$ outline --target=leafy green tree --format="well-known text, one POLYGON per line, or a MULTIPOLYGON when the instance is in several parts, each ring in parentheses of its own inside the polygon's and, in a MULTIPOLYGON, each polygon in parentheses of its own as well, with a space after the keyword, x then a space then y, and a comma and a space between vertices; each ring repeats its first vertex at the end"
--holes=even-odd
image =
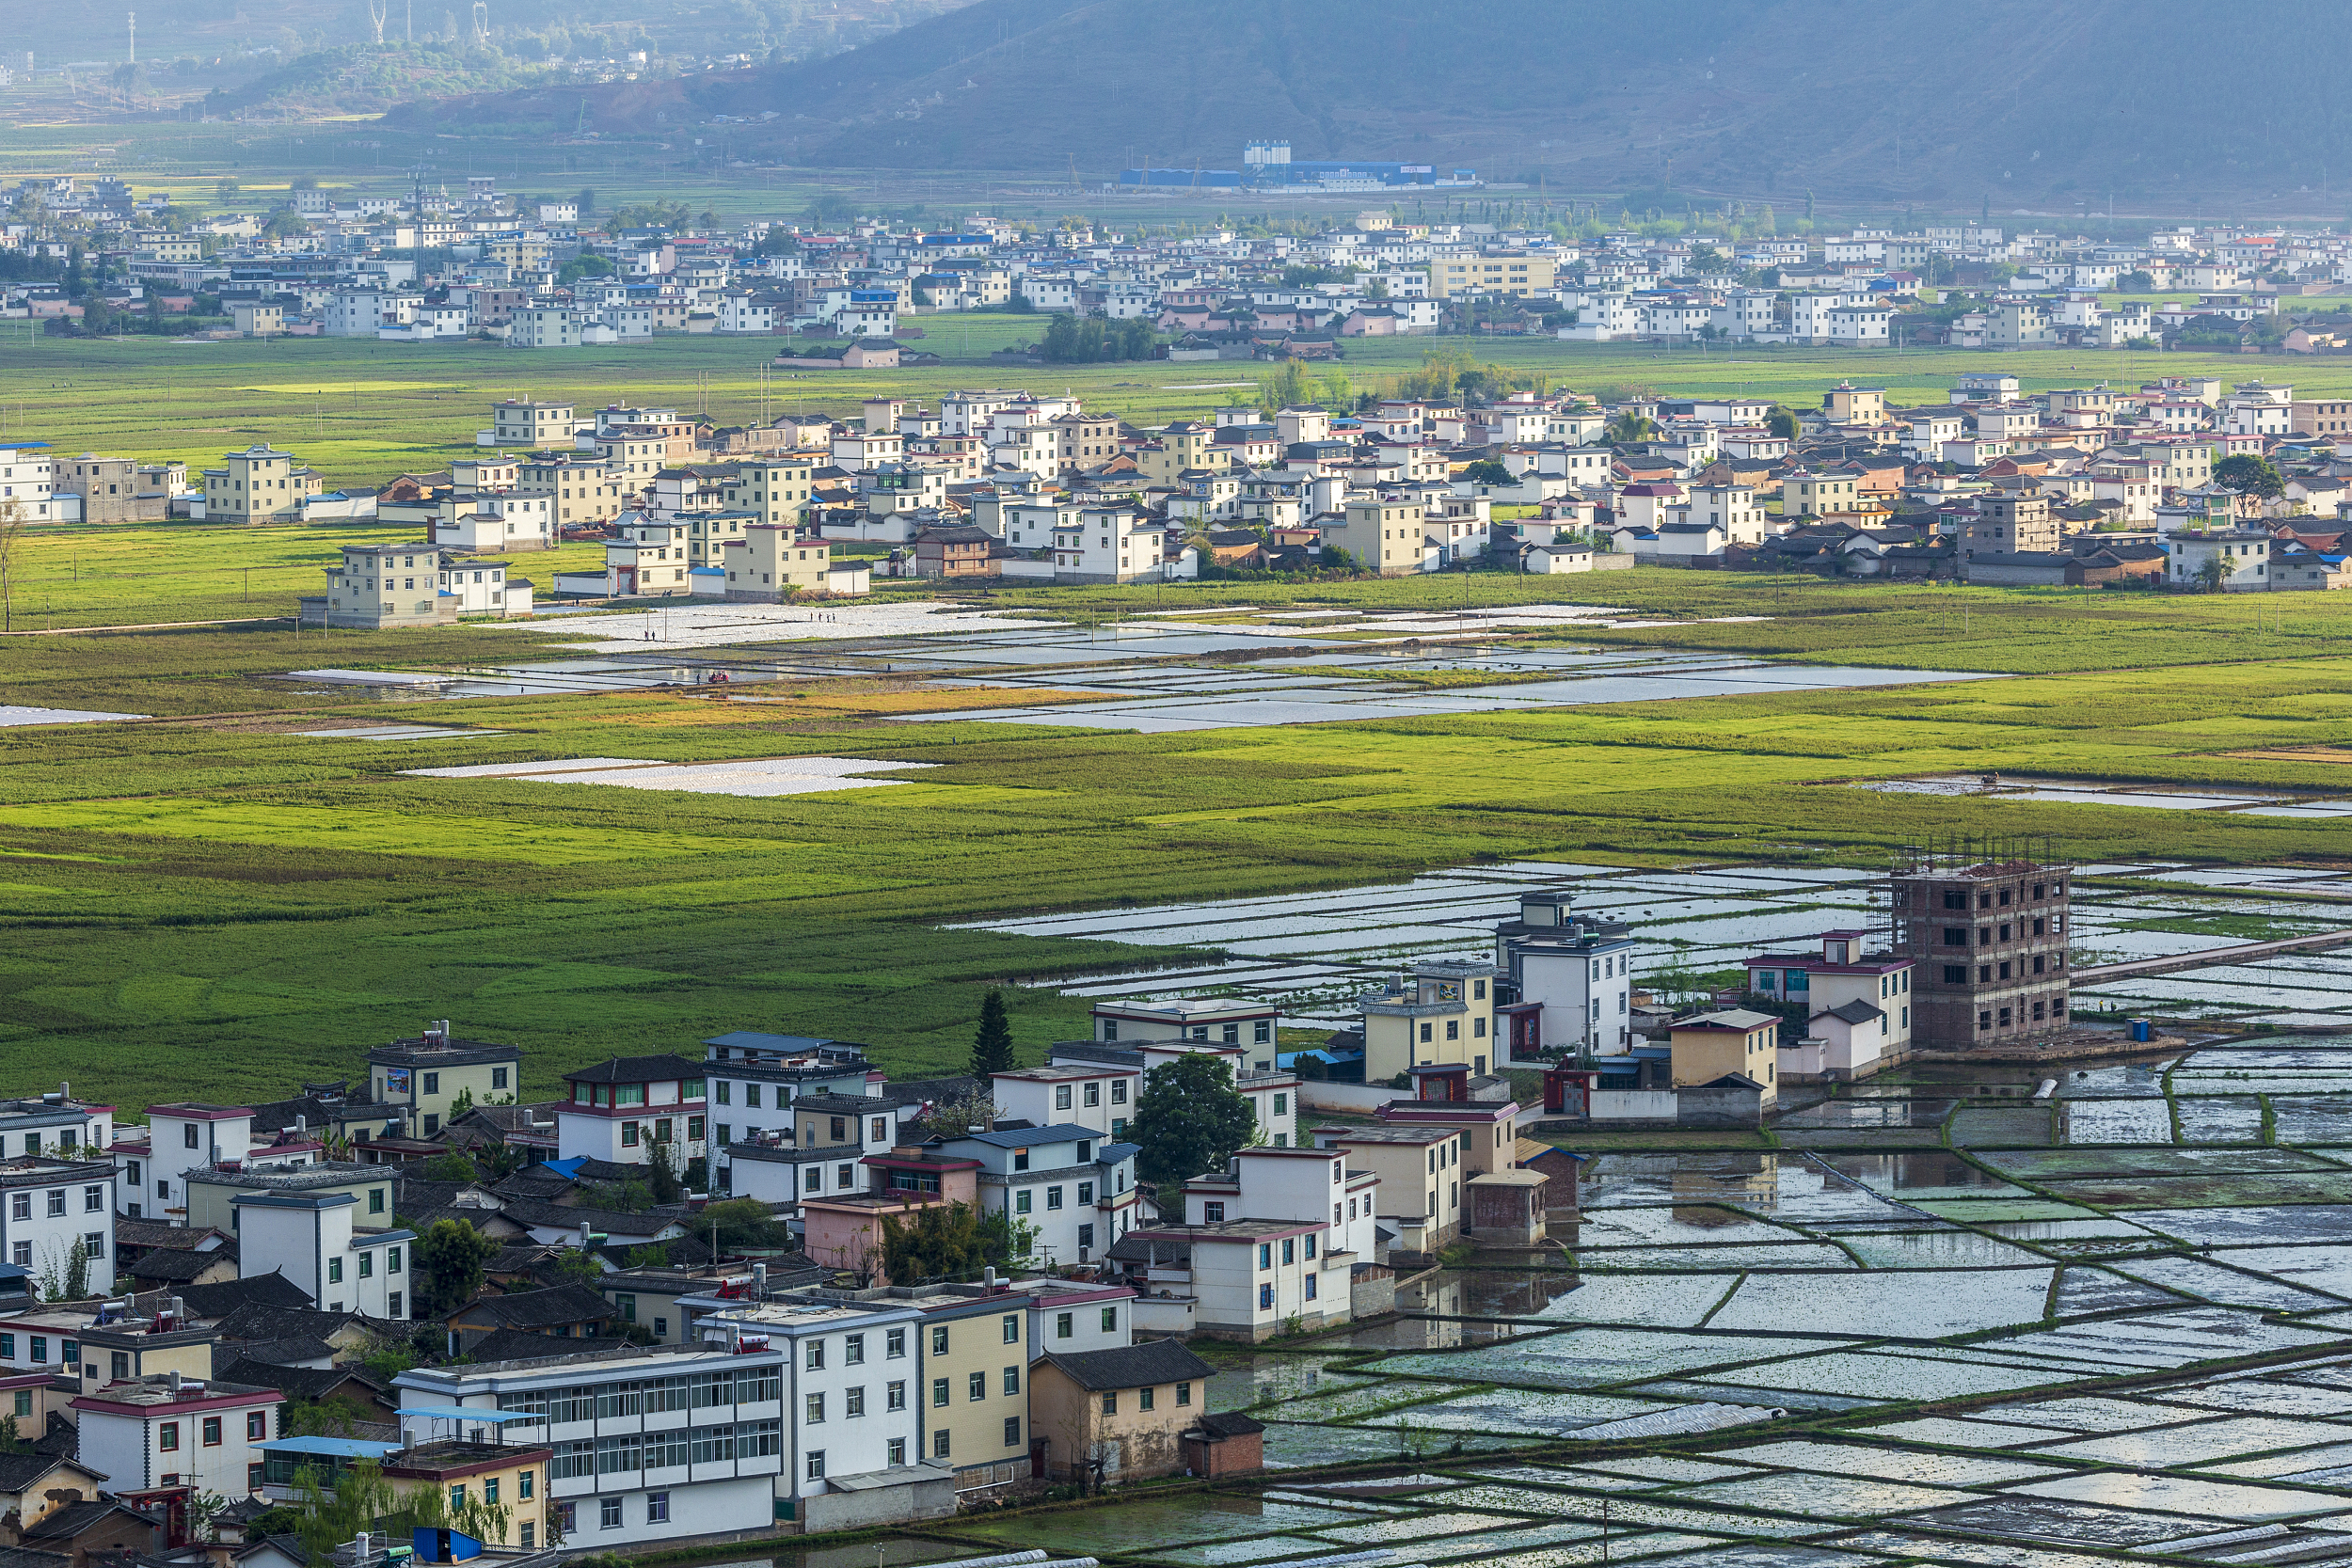
POLYGON ((600 1278, 605 1271, 595 1253, 577 1247, 565 1247, 550 1265, 551 1271, 564 1283, 593 1285, 600 1278))
POLYGON ((447 1218, 437 1221, 414 1243, 411 1260, 424 1274, 431 1316, 440 1316, 469 1302, 481 1291, 485 1280, 484 1266, 499 1245, 466 1220, 447 1218))
POLYGON ((1471 463, 1465 468, 1463 477, 1472 483, 1480 485, 1507 485, 1515 483, 1516 477, 1504 463, 1487 459, 1471 463))
POLYGON ((1783 439, 1794 441, 1799 434, 1799 420, 1794 411, 1781 407, 1775 407, 1768 414, 1766 423, 1771 434, 1783 439))
POLYGON ((1658 427, 1654 420, 1633 410, 1629 409, 1620 412, 1610 420, 1604 431, 1606 439, 1614 444, 1630 444, 1649 440, 1657 435, 1658 427))
POLYGON ((1036 1228, 1016 1223, 1007 1214, 984 1215, 973 1206, 959 1202, 928 1207, 904 1223, 896 1216, 883 1216, 882 1271, 893 1283, 904 1284, 918 1280, 963 1280, 975 1277, 990 1265, 1005 1267, 1033 1251, 1036 1228))
POLYGON ((1188 1053, 1152 1069, 1138 1093, 1128 1134, 1140 1148, 1137 1164, 1142 1179, 1157 1183, 1179 1180, 1221 1167, 1230 1154, 1248 1142, 1255 1129, 1255 1117, 1248 1100, 1236 1089, 1231 1065, 1221 1057, 1202 1053, 1188 1053))
POLYGON ((2229 566, 2218 555, 2207 557, 2196 573, 2197 579, 2207 592, 2220 592, 2232 572, 2229 566))
POLYGON ((558 271, 556 281, 561 286, 567 286, 588 277, 602 277, 612 276, 615 270, 612 261, 602 255, 585 254, 564 263, 558 271))
POLYGON ((2213 476, 2216 483, 2237 493, 2274 499, 2283 494, 2283 478, 2267 458, 2241 452, 2223 459, 2214 466, 2213 476))
POLYGON ((1709 274, 1724 271, 1727 264, 1723 255, 1712 246, 1701 245, 1694 248, 1691 254, 1690 262, 1692 271, 1701 274, 1709 274))
POLYGON ((984 1081, 995 1073, 1010 1070, 1014 1065, 1013 1043, 1002 990, 993 988, 983 997, 971 1061, 972 1075, 984 1081))
POLYGON ((1314 390, 1302 363, 1295 359, 1286 359, 1273 374, 1261 382, 1260 406, 1273 410, 1308 405, 1313 402, 1314 390))
POLYGON ((480 1174, 472 1160, 466 1153, 451 1150, 432 1157, 417 1166, 417 1175, 423 1180, 440 1182, 473 1182, 480 1180, 480 1174))
POLYGON ((485 1503, 477 1488, 469 1488, 465 1504, 450 1509, 445 1490, 436 1482, 401 1488, 386 1481, 378 1465, 362 1459, 342 1469, 330 1491, 307 1465, 295 1473, 294 1530, 311 1561, 323 1561, 361 1530, 389 1530, 395 1540, 417 1528, 449 1527, 494 1544, 506 1544, 514 1513, 505 1503, 485 1503))
POLYGON ((709 1203, 694 1216, 695 1234, 707 1240, 715 1239, 714 1249, 722 1253, 747 1250, 784 1250, 792 1244, 788 1227, 777 1219, 769 1205, 755 1198, 734 1198, 709 1203))
POLYGON ((624 1257, 625 1266, 630 1269, 667 1267, 668 1262, 668 1249, 660 1243, 646 1243, 630 1248, 624 1257))
POLYGON ((63 1285, 65 1299, 76 1301, 83 1300, 90 1294, 88 1283, 89 1272, 89 1255, 86 1243, 77 1240, 69 1250, 63 1285))
POLYGON ((642 1213, 653 1207, 655 1199, 653 1186, 649 1179, 632 1178, 625 1180, 587 1183, 584 1188, 588 1207, 614 1213, 642 1213))
POLYGON ((388 1385, 401 1373, 417 1366, 417 1358, 413 1346, 396 1341, 383 1343, 361 1359, 361 1366, 373 1376, 388 1385))

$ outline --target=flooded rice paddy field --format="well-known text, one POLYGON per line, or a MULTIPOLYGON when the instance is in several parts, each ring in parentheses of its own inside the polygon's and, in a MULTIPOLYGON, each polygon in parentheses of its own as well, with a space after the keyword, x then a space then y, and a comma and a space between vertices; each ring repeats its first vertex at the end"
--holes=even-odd
MULTIPOLYGON (((1136 997, 1237 992, 1279 1001, 1296 1022, 1336 1027, 1354 1022, 1355 997, 1415 958, 1491 954, 1493 923, 1514 915, 1522 892, 1573 887, 1579 911, 1631 926, 1642 942, 1641 973, 1675 968, 1701 974, 1735 968, 1750 953, 1807 946, 1821 931, 1845 926, 1885 930, 1888 917, 1883 869, 1747 865, 1657 870, 1555 862, 1518 862, 1443 870, 1398 882, 1274 896, 1047 914, 979 923, 977 928, 1223 952, 1223 959, 1091 975, 1057 988, 1076 997, 1136 997)), ((2186 957, 2250 942, 2307 936, 2352 927, 2352 882, 2336 871, 2292 867, 2210 868, 2153 862, 2079 866, 2074 891, 2074 962, 2078 970, 2106 963, 2186 957)), ((2092 979, 2074 988, 2077 1011, 2155 1014, 2231 1024, 2352 1024, 2352 947, 2214 963, 2156 975, 2092 979)), ((2218 1117, 2217 1131, 2233 1130, 2229 1106, 2198 1107, 2190 1114, 2218 1117)), ((2142 1113, 2115 1112, 2120 1124, 2150 1130, 2142 1113)))
POLYGON ((1268 1480, 1215 1493, 1094 1502, 1081 1512, 946 1522, 922 1532, 977 1554, 1016 1547, 1181 1568, 1494 1564, 1530 1568, 1634 1560, 1676 1567, 1922 1563, 2058 1568, 2137 1561, 2352 1563, 2352 1036, 2250 1037, 2152 1061, 2058 1069, 2058 1089, 2034 1101, 2045 1067, 1940 1072, 1941 1082, 1866 1083, 1842 1103, 1908 1103, 1903 1118, 1837 1123, 1799 1113, 1824 1147, 1588 1148, 1575 1211, 1555 1210, 1547 1245, 1401 1280, 1395 1319, 1227 1357, 1208 1391, 1212 1410, 1244 1409, 1264 1423, 1268 1480), (2252 1122, 2195 1121, 2183 1107, 2207 1101, 2252 1106, 2252 1122))
POLYGON ((1080 698, 1059 705, 979 706, 898 718, 897 722, 993 721, 1152 733, 1530 709, 1567 705, 2000 678, 1975 673, 1781 664, 1733 655, 1605 647, 1543 648, 1475 644, 1428 657, 1418 640, 1432 635, 1473 637, 1618 623, 1590 607, 1530 606, 1505 611, 1281 616, 1196 623, 1176 616, 1097 625, 1042 620, 930 602, 879 601, 834 608, 690 604, 641 612, 571 615, 561 629, 585 639, 581 657, 454 670, 365 671, 327 667, 288 673, 312 691, 347 689, 394 702, 596 693, 720 684, 755 703, 763 685, 834 675, 913 676, 930 688, 1041 689, 1080 698), (1437 689, 1401 677, 1434 671, 1496 677, 1437 689))

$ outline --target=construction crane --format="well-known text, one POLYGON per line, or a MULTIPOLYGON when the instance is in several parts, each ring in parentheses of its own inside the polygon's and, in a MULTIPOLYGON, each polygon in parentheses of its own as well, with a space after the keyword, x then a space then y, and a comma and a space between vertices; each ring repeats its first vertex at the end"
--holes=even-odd
POLYGON ((1080 179, 1075 166, 1074 151, 1069 155, 1069 164, 1072 185, 1073 195, 1079 194, 1082 189, 1080 179))

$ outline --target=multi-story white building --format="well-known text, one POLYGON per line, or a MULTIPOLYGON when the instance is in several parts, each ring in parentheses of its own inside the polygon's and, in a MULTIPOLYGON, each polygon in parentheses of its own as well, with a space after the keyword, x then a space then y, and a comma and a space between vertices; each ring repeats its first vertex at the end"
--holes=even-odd
POLYGON ((103 1293, 113 1290, 117 1168, 111 1158, 101 1148, 83 1160, 23 1155, 0 1163, 0 1257, 12 1265, 33 1271, 38 1275, 65 1275, 72 1249, 79 1243, 87 1255, 88 1289, 103 1293))
POLYGON ((774 1528, 786 1491, 786 1344, 738 1335, 668 1347, 618 1346, 569 1357, 415 1370, 398 1377, 405 1434, 419 1439, 480 1430, 502 1442, 552 1448, 548 1475, 550 1533, 573 1550, 774 1528), (469 1409, 508 1418, 470 1429, 461 1412, 469 1409))
POLYGON ((1055 527, 1052 544, 1057 578, 1076 582, 1120 582, 1159 578, 1168 576, 1166 525, 1143 514, 1118 507, 1082 508, 1075 518, 1055 527))
POLYGON ((2270 587, 2268 568, 2274 546, 2274 537, 2262 530, 2245 529, 2202 532, 2177 531, 2167 534, 2162 543, 2168 556, 2165 583, 2175 589, 2194 589, 2206 583, 2211 562, 2218 565, 2212 578, 2224 592, 2261 592, 2270 587))
POLYGON ((559 1160, 583 1155, 615 1164, 649 1164, 657 1148, 664 1149, 677 1169, 705 1155, 707 1098, 703 1064, 672 1054, 615 1059, 564 1075, 569 1091, 556 1112, 559 1160))
POLYGON ((30 524, 63 520, 55 490, 55 464, 46 443, 0 441, 0 510, 13 510, 18 519, 30 524))
POLYGON ((76 1414, 80 1462, 105 1474, 112 1488, 122 1493, 176 1486, 241 1500, 261 1489, 262 1478, 261 1445, 275 1437, 275 1418, 285 1397, 278 1389, 188 1377, 174 1371, 107 1384, 69 1402, 76 1414))
MULTIPOLYGON (((803 1532, 951 1514, 955 1509, 953 1469, 926 1458, 923 1423, 933 1395, 924 1363, 930 1333, 946 1326, 925 1323, 919 1308, 898 1301, 834 1300, 818 1294, 803 1299, 750 1303, 709 1297, 682 1297, 677 1304, 705 1339, 715 1334, 742 1344, 765 1343, 781 1360, 783 1461, 773 1484, 778 1523, 788 1521, 803 1532)), ((950 1385, 950 1402, 964 1394, 950 1385)))
POLYGON ((365 1228, 357 1225, 362 1207, 358 1195, 348 1192, 243 1192, 231 1198, 234 1226, 238 1240, 240 1278, 277 1273, 304 1291, 326 1311, 352 1311, 377 1320, 405 1320, 412 1304, 406 1262, 413 1249, 414 1232, 403 1227, 365 1228))
POLYGON ((78 1149, 100 1151, 110 1148, 115 1107, 73 1101, 68 1085, 61 1085, 58 1092, 0 1102, 0 1159, 16 1154, 70 1154, 78 1149))
POLYGON ((1627 926, 1583 918, 1570 912, 1571 895, 1555 891, 1522 895, 1520 917, 1496 925, 1495 965, 1516 992, 1517 1002, 1498 1008, 1499 1061, 1534 1059, 1541 1048, 1581 1048, 1606 1054, 1630 1050, 1630 980, 1637 943, 1627 926))
POLYGON ((746 1123, 739 1138, 734 1122, 713 1120, 711 1148, 721 1164, 715 1178, 721 1190, 778 1204, 866 1192, 872 1186, 864 1162, 868 1156, 886 1154, 896 1146, 898 1119, 894 1108, 876 1097, 807 1094, 766 1113, 771 1123, 761 1129, 746 1123))
POLYGON ((192 1169, 287 1169, 317 1163, 324 1153, 322 1142, 295 1136, 256 1146, 252 1136, 253 1109, 184 1102, 150 1106, 147 1128, 127 1127, 108 1148, 117 1168, 119 1212, 127 1218, 167 1217, 175 1208, 184 1213, 186 1197, 181 1176, 192 1169), (148 1196, 149 1181, 153 1181, 153 1198, 148 1196))
POLYGON ((1141 1065, 1077 1062, 1015 1069, 992 1075, 991 1101, 1009 1118, 1039 1126, 1064 1124, 1086 1127, 1104 1136, 1123 1140, 1141 1076, 1141 1065))
POLYGON ((939 1149, 946 1158, 977 1160, 977 1199, 984 1213, 1009 1215, 1013 1223, 1035 1229, 1032 1256, 1057 1264, 1092 1262, 1136 1222, 1140 1196, 1135 1184, 1136 1144, 1110 1140, 1089 1127, 1065 1124, 978 1132, 945 1139, 939 1149))
POLYGON ((876 1113, 884 1108, 879 1094, 884 1076, 868 1063, 862 1045, 810 1037, 785 1036, 751 1031, 736 1031, 705 1040, 706 1057, 701 1064, 708 1095, 706 1110, 717 1125, 712 1135, 723 1144, 754 1138, 771 1129, 794 1129, 790 1106, 797 1096, 817 1095, 873 1100, 876 1113))
POLYGON ((570 308, 560 306, 534 306, 516 309, 510 319, 508 342, 514 347, 534 349, 580 346, 580 316, 570 308))
POLYGON ((1375 1259, 1379 1249, 1374 1218, 1380 1182, 1376 1172, 1347 1169, 1345 1160, 1317 1148, 1278 1149, 1253 1147, 1235 1150, 1223 1169, 1188 1178, 1184 1186, 1184 1215, 1186 1225, 1216 1224, 1232 1217, 1309 1221, 1328 1217, 1327 1250, 1344 1253, 1362 1262, 1375 1259))
POLYGON ((535 448, 554 448, 569 446, 575 430, 574 404, 516 399, 501 401, 492 405, 494 422, 491 435, 496 445, 521 445, 535 448))

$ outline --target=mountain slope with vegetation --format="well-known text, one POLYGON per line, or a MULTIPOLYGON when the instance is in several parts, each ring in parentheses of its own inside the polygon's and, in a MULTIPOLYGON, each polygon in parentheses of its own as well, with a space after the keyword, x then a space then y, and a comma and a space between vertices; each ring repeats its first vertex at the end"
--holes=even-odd
POLYGON ((1232 169, 1245 139, 1288 138, 1299 158, 1381 158, 1476 166, 1486 178, 1582 191, 1652 187, 1801 202, 1805 196, 2008 210, 2191 200, 2206 193, 2251 201, 2297 197, 2317 212, 2352 162, 2352 108, 2332 87, 2352 62, 2352 33, 2310 0, 2232 13, 2202 0, 2080 0, 2060 8, 2017 0, 1691 0, 1671 18, 1592 0, 1501 0, 1471 14, 1375 0, 1338 11, 1309 0, 1200 0, 1177 8, 1133 0, 985 0, 828 59, 698 75, 631 93, 606 87, 481 96, 433 106, 438 119, 646 133, 723 116, 776 115, 755 154, 834 166, 990 169, 1104 179, 1135 163, 1232 169))

